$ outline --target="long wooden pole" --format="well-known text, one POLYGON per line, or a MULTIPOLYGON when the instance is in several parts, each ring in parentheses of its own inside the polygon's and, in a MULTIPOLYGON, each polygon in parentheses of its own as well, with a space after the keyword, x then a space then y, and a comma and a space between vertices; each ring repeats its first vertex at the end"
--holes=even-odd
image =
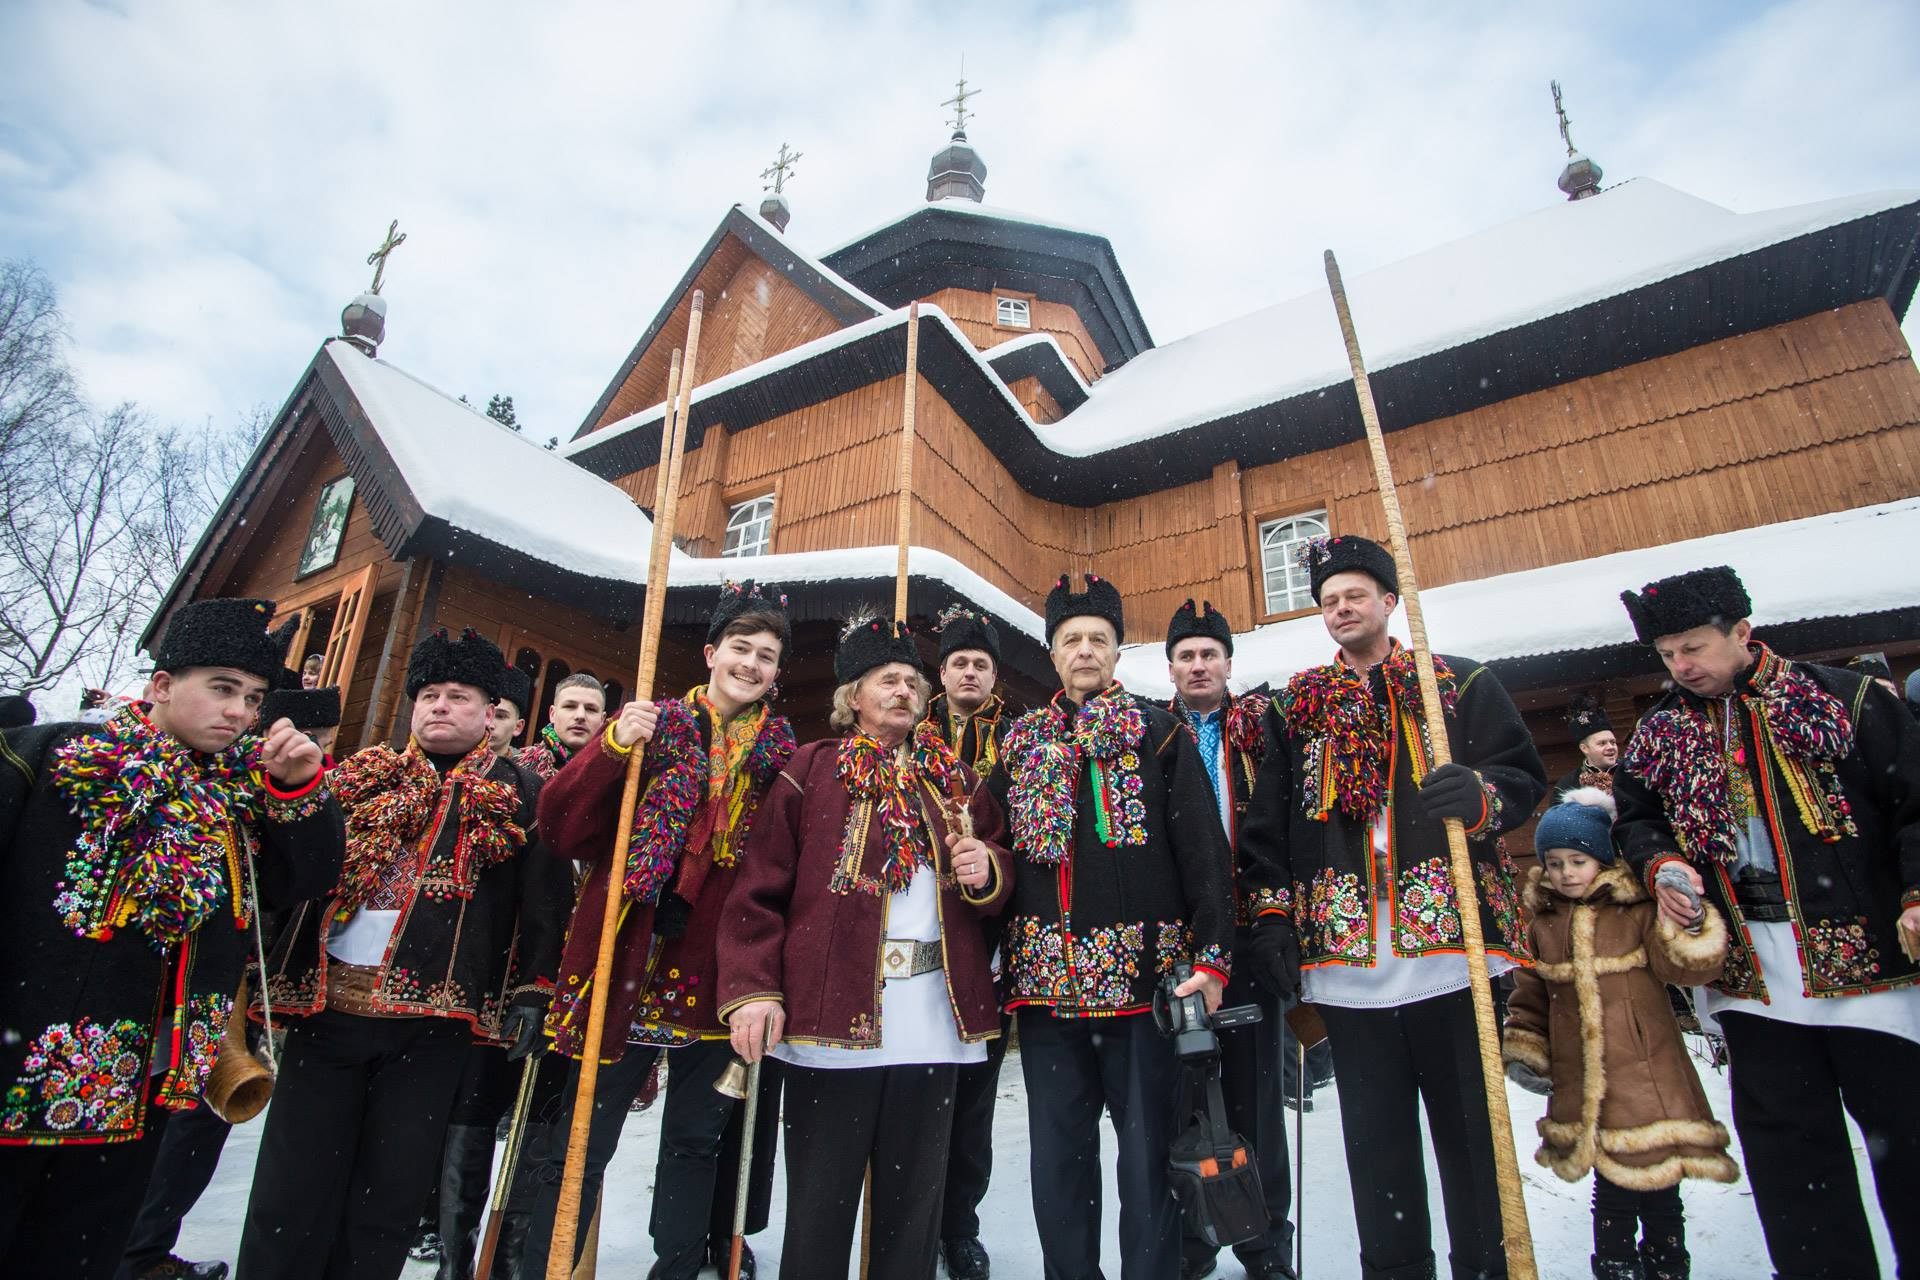
MULTIPOLYGON (((637 743, 629 756, 609 870, 595 971, 589 996, 589 1014, 579 1056, 580 1068, 565 1162, 546 1268, 546 1280, 570 1280, 574 1267, 574 1246, 578 1235, 587 1148, 616 939, 644 749, 637 743)), ((677 397, 669 402, 670 444, 660 460, 652 543, 640 639, 641 646, 632 695, 635 700, 650 700, 655 680, 680 482, 704 307, 703 292, 693 293, 686 349, 677 397)))
MULTIPOLYGON (((1536 1280, 1537 1272, 1512 1133, 1497 1026, 1495 1021, 1476 886, 1463 823, 1451 817, 1445 821, 1452 877, 1466 951, 1480 1056, 1494 1149, 1509 1280, 1536 1280)), ((1325 253, 1325 269, 1343 335, 1384 512, 1404 604, 1435 768, 1451 762, 1451 753, 1406 530, 1380 422, 1337 261, 1330 250, 1325 253)))
POLYGON ((917 301, 910 304, 908 314, 903 417, 898 460, 897 547, 894 621, 903 623, 907 618, 908 566, 912 502, 912 465, 915 437, 915 414, 919 328, 919 305, 917 301))

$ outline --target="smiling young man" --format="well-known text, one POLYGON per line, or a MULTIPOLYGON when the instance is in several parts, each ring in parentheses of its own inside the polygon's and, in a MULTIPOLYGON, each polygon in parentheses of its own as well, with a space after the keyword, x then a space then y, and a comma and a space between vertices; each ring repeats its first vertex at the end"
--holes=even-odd
POLYGON ((233 999, 254 946, 256 879, 264 905, 279 908, 325 888, 339 875, 342 823, 315 744, 284 720, 250 731, 291 636, 267 634, 271 601, 209 600, 185 605, 172 620, 156 655, 149 710, 123 704, 104 725, 51 724, 8 732, 0 743, 0 1028, 0 1273, 10 1276, 111 1277, 119 1265, 169 1113, 193 1110, 219 1053, 233 999))
POLYGON ((1180 1273, 1179 1211, 1169 1194, 1166 1172, 1180 1074, 1173 1048, 1148 1015, 1159 978, 1181 962, 1195 968, 1180 994, 1203 993, 1208 1009, 1217 1007, 1230 971, 1233 867, 1215 799, 1191 736, 1168 711, 1134 698, 1113 679, 1124 631, 1121 595, 1110 581, 1089 575, 1079 594, 1063 575, 1045 601, 1048 644, 1063 690, 1010 728, 1003 758, 1017 874, 1003 945, 1005 999, 1016 1012, 1029 1105, 1034 1213, 1047 1273, 1065 1280, 1089 1280, 1100 1273, 1100 1116, 1104 1105, 1117 1129, 1122 1277, 1164 1279, 1180 1273))
POLYGON ((563 679, 555 690, 554 701, 548 711, 548 721, 532 744, 520 751, 518 761, 531 769, 544 780, 550 780, 568 761, 602 733, 607 721, 604 687, 593 676, 578 672, 563 679))
MULTIPOLYGON (((1234 888, 1234 965, 1224 1004, 1253 1004, 1263 1012, 1260 1023, 1220 1032, 1222 1086, 1230 1122, 1256 1151, 1269 1222, 1265 1235, 1233 1247, 1249 1277, 1292 1277, 1291 1175, 1284 1116, 1287 1064, 1283 1059, 1282 1015, 1295 993, 1296 975, 1291 964, 1275 968, 1255 962, 1250 929, 1252 890, 1239 873, 1239 835, 1261 761, 1269 745, 1264 719, 1271 700, 1264 687, 1238 696, 1231 694, 1233 636, 1226 618, 1205 601, 1199 608, 1188 598, 1169 622, 1165 647, 1175 695, 1168 706, 1193 739, 1215 802, 1220 826, 1236 856, 1234 888)), ((1183 1224, 1182 1275, 1191 1279, 1213 1271, 1217 1249, 1183 1224)))
POLYGON ((347 853, 338 885, 328 897, 298 907, 270 956, 268 985, 275 1021, 289 1026, 273 1103, 267 1116, 241 1243, 238 1274, 260 1280, 289 1276, 390 1280, 402 1271, 414 1225, 439 1172, 445 1125, 473 1041, 507 1044, 510 1058, 536 1052, 571 892, 566 864, 545 854, 533 832, 538 777, 492 752, 486 726, 506 669, 499 648, 470 629, 455 641, 442 628, 414 646, 404 687, 413 704, 408 748, 369 747, 344 760, 330 775, 347 819, 347 853))
POLYGON ((791 1278, 846 1276, 867 1172, 871 1168, 869 1280, 928 1280, 934 1273, 957 1067, 981 1062, 1001 1027, 980 919, 1006 902, 1009 868, 1001 840, 1002 813, 977 775, 962 764, 922 715, 930 693, 911 634, 870 614, 850 620, 835 651, 832 727, 847 735, 801 747, 770 788, 748 847, 747 864, 728 898, 719 997, 735 1051, 750 1062, 770 1053, 786 1067, 787 1200, 781 1274, 791 1278))
POLYGON ((1733 569, 1721 566, 1670 577, 1621 596, 1641 641, 1653 647, 1676 685, 1642 717, 1617 770, 1615 842, 1671 921, 1693 923, 1692 899, 1675 878, 1712 902, 1734 926, 1724 975, 1698 995, 1702 1021, 1717 1021, 1730 1051, 1734 1120, 1774 1269, 1783 1277, 1871 1277, 1880 1274, 1844 1116, 1860 1126, 1901 1275, 1920 1268, 1920 1121, 1909 1096, 1920 1071, 1920 815, 1920 729, 1895 696, 1858 673, 1784 659, 1751 635, 1749 595, 1733 569))
POLYGON ((1498 836, 1525 821, 1546 790, 1545 769, 1516 707, 1490 670, 1473 660, 1434 654, 1445 724, 1429 725, 1420 699, 1413 655, 1387 634, 1399 587, 1393 557, 1376 542, 1346 534, 1306 544, 1302 558, 1337 652, 1329 663, 1297 673, 1275 698, 1267 720, 1273 743, 1263 761, 1240 844, 1255 912, 1253 947, 1272 967, 1301 966, 1303 999, 1319 1006, 1331 1041, 1364 1280, 1428 1280, 1436 1274, 1418 1110, 1423 1102, 1440 1175, 1454 1280, 1506 1275, 1490 1127, 1444 819, 1458 818, 1466 830, 1490 971, 1498 974, 1526 961, 1514 869, 1498 836), (1435 769, 1428 743, 1434 731, 1446 732, 1454 762, 1435 769))
MULTIPOLYGON (((750 581, 723 586, 710 618, 705 651, 709 679, 680 698, 627 704, 596 743, 581 751, 557 774, 541 798, 541 824, 554 853, 591 866, 570 928, 549 1028, 559 1052, 575 1059, 580 1053, 605 910, 608 870, 629 756, 644 745, 641 799, 635 814, 624 893, 629 902, 618 932, 587 1156, 586 1199, 596 1195, 632 1104, 663 1051, 671 1054, 650 1222, 659 1280, 691 1278, 717 1258, 724 1265, 734 1209, 735 1167, 720 1156, 737 1103, 712 1088, 731 1058, 716 991, 719 954, 731 938, 722 907, 742 867, 762 796, 795 751, 792 725, 767 706, 791 638, 785 597, 776 587, 750 581)), ((520 1177, 523 1198, 534 1206, 528 1257, 545 1258, 567 1139, 561 1116, 544 1116, 520 1177)), ((756 1184, 751 1190, 749 1232, 765 1227, 777 1125, 767 1124, 756 1142, 756 1184)), ((777 1073, 762 1080, 769 1115, 777 1110, 777 1073)), ((743 1274, 751 1274, 751 1251, 743 1255, 743 1274)))
POLYGON ((1553 795, 1558 796, 1583 787, 1595 787, 1611 793, 1613 785, 1613 770, 1619 759, 1618 741, 1606 711, 1595 699, 1589 697, 1576 700, 1570 708, 1567 722, 1581 757, 1578 765, 1554 786, 1553 795))

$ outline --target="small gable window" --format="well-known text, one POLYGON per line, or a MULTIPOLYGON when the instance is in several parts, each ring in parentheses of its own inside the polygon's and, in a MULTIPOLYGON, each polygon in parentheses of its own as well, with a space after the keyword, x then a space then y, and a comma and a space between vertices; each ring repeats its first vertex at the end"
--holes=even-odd
POLYGON ((996 301, 996 324, 1003 327, 1026 329, 1031 327, 1030 303, 1025 299, 1003 296, 997 296, 996 301))
POLYGON ((770 551, 774 504, 773 496, 769 494, 737 504, 730 509, 722 553, 722 557, 741 558, 766 554, 770 551))

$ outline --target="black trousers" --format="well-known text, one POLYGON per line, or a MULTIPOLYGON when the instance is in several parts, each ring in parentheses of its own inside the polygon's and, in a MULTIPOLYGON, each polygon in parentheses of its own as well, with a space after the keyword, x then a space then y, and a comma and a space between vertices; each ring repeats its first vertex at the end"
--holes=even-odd
POLYGON ((231 1127, 204 1102, 192 1110, 170 1116, 160 1142, 148 1185, 124 1252, 117 1280, 131 1280, 169 1255, 178 1240, 182 1223, 212 1180, 231 1127))
POLYGON ((489 1192, 497 1126, 512 1105, 521 1075, 521 1063, 508 1063, 505 1047, 475 1042, 469 1046, 447 1125, 437 1183, 426 1221, 432 1224, 442 1239, 438 1280, 463 1280, 472 1275, 489 1192))
POLYGON ((1166 1169, 1181 1073, 1172 1048, 1147 1015, 1094 1018, 1061 1018, 1043 1008, 1018 1010, 1023 1073, 1028 1093, 1031 1187, 1035 1218, 1048 1280, 1095 1280, 1099 1277, 1102 1197, 1098 1125, 1103 1106, 1112 1116, 1118 1140, 1119 1239, 1122 1276, 1130 1280, 1166 1280, 1179 1270, 1179 1211, 1168 1186, 1166 1169))
MULTIPOLYGON (((1220 1031, 1222 1091, 1230 1125, 1253 1146, 1270 1223, 1265 1238, 1234 1246, 1234 1253, 1244 1261, 1276 1254, 1287 1261, 1292 1258, 1294 1229, 1290 1219, 1292 1188, 1285 1100, 1287 1090, 1298 1087, 1298 1065, 1286 1062, 1283 1005, 1279 998, 1245 975, 1253 966, 1250 954, 1243 965, 1236 957, 1235 973, 1224 993, 1223 1006, 1253 1005, 1261 1010, 1261 1022, 1220 1031)), ((1214 1257, 1218 1250, 1185 1228, 1183 1219, 1182 1253, 1193 1259, 1214 1257)))
POLYGON ((784 1119, 787 1148, 787 1212, 781 1263, 781 1280, 845 1280, 870 1165, 873 1170, 868 1280, 933 1280, 957 1068, 948 1064, 837 1069, 788 1067, 784 1119))
POLYGON ((977 1210, 988 1189, 992 1172, 992 1134, 1000 1076, 1008 1043, 1011 1018, 1002 1014, 1000 1036, 988 1042, 985 1062, 960 1065, 957 1071, 940 1230, 942 1239, 971 1239, 982 1234, 977 1210))
POLYGON ((63 1280, 110 1280, 117 1270, 165 1132, 173 1115, 149 1104, 145 1132, 139 1140, 125 1143, 28 1147, 0 1146, 0 1274, 9 1277, 59 1277, 63 1280))
POLYGON ((1684 1208, 1678 1185, 1658 1190, 1640 1191, 1622 1187, 1595 1171, 1592 1204, 1595 1257, 1624 1260, 1646 1258, 1667 1262, 1686 1258, 1684 1208))
POLYGON ((1849 1028, 1815 1028, 1736 1011, 1718 1017, 1729 1049, 1734 1118, 1771 1262, 1782 1277, 1877 1277, 1880 1273, 1857 1178, 1846 1116, 1850 1114, 1862 1131, 1880 1205, 1902 1277, 1920 1273, 1920 1115, 1911 1094, 1920 1075, 1920 1044, 1886 1033, 1849 1028))
POLYGON ((1422 1103, 1432 1133, 1451 1248, 1451 1271, 1456 1279, 1506 1276, 1493 1148, 1470 993, 1464 990, 1403 1005, 1370 1010, 1320 1005, 1334 1055, 1346 1153, 1361 1251, 1362 1275, 1368 1280, 1410 1280, 1428 1275, 1433 1256, 1419 1112, 1422 1103))
POLYGON ((272 1105, 267 1112, 236 1270, 251 1280, 389 1280, 400 1275, 423 1206, 438 1178, 444 1131, 472 1039, 467 1023, 447 1018, 372 1018, 326 1010, 297 1022, 287 1037, 272 1105))
MULTIPOLYGON (((650 1224, 661 1280, 681 1280, 700 1271, 709 1238, 731 1238, 744 1108, 712 1088, 733 1056, 727 1040, 703 1040, 668 1051, 666 1087, 650 1224)), ((522 1271, 523 1280, 543 1277, 565 1157, 566 1116, 578 1087, 578 1065, 572 1064, 564 1091, 542 1115, 541 1141, 524 1152, 515 1187, 516 1200, 527 1206, 531 1222, 522 1271)), ((618 1062, 601 1064, 596 1079, 593 1116, 590 1123, 582 1204, 590 1207, 598 1196, 632 1106, 662 1049, 630 1045, 618 1062)), ((746 1228, 749 1235, 765 1228, 771 1209, 773 1163, 778 1141, 782 1064, 769 1059, 763 1068, 754 1139, 746 1228)), ((576 1237, 576 1257, 585 1241, 576 1237)))

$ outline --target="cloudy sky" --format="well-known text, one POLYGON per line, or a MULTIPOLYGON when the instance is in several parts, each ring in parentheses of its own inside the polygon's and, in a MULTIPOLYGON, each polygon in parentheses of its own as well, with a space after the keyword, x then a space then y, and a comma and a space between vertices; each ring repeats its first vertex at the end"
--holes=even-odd
POLYGON ((161 4, 6 0, 0 27, 0 255, 35 258, 60 287, 81 372, 95 401, 137 400, 164 419, 195 422, 281 401, 348 299, 369 282, 365 257, 395 216, 410 237, 389 266, 387 359, 476 402, 505 391, 535 434, 568 436, 729 204, 759 199, 759 174, 783 140, 801 151, 790 234, 803 249, 823 250, 918 203, 962 56, 979 96, 970 135, 990 167, 987 201, 1108 233, 1158 342, 1321 285, 1319 250, 1333 246, 1353 273, 1556 201, 1560 150, 1546 82, 1564 82, 1577 141, 1614 180, 1647 175, 1743 212, 1890 187, 1920 187, 1920 6, 1900 0, 1790 0, 1780 3, 1286 5, 1274 3, 809 4, 161 4))

